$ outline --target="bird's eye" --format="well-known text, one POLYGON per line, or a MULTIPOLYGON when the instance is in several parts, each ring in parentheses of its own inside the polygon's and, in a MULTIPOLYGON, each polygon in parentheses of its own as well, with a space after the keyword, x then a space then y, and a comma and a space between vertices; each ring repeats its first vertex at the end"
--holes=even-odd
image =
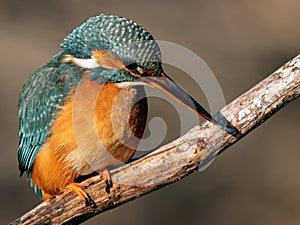
POLYGON ((137 63, 133 62, 134 63, 128 63, 126 66, 126 68, 130 69, 128 70, 133 70, 137 69, 137 65, 138 67, 137 63))

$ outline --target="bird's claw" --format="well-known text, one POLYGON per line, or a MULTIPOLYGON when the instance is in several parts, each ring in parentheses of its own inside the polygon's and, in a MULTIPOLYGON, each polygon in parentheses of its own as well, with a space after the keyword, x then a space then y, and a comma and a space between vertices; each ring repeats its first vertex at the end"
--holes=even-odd
POLYGON ((105 183, 105 191, 108 193, 110 193, 110 190, 113 186, 112 180, 106 180, 105 183))
POLYGON ((111 178, 109 170, 106 168, 104 169, 100 172, 101 177, 103 177, 105 184, 105 191, 108 193, 110 193, 111 188, 113 187, 113 183, 111 178))
POLYGON ((85 206, 90 206, 92 208, 97 208, 97 205, 93 200, 87 192, 87 197, 85 199, 85 206))

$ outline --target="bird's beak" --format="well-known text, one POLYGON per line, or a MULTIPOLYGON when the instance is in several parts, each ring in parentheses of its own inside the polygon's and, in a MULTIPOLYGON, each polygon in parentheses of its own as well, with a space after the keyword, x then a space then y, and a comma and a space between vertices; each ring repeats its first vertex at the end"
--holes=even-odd
POLYGON ((142 77, 142 75, 140 78, 143 82, 151 86, 160 90, 168 95, 198 115, 211 122, 215 123, 215 122, 210 114, 192 97, 178 85, 169 77, 164 73, 162 73, 161 76, 146 76, 142 77))

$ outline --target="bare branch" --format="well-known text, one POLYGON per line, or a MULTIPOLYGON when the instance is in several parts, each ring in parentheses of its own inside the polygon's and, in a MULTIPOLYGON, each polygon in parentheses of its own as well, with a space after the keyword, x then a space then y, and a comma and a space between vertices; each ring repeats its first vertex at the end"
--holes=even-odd
POLYGON ((42 203, 30 211, 11 223, 12 224, 77 224, 86 220, 102 212, 116 207, 180 179, 198 170, 203 168, 214 159, 214 157, 234 143, 274 114, 277 111, 285 105, 298 97, 300 93, 300 54, 280 68, 267 78, 223 108, 220 112, 214 115, 215 120, 222 122, 227 126, 228 122, 240 132, 230 132, 233 136, 225 132, 213 124, 206 122, 201 125, 194 128, 182 137, 131 163, 116 169, 112 171, 112 177, 114 184, 113 190, 108 195, 104 190, 104 184, 99 175, 85 180, 82 184, 95 202, 98 207, 94 209, 86 206, 82 200, 70 191, 65 192, 53 199, 42 203))

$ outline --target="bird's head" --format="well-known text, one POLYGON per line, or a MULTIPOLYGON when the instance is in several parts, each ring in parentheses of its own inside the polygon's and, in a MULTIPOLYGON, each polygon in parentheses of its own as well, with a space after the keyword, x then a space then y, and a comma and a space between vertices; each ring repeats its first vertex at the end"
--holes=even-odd
POLYGON ((63 52, 62 62, 67 63, 71 63, 83 68, 91 70, 90 79, 96 79, 100 82, 112 82, 116 83, 131 82, 133 86, 138 83, 148 85, 158 89, 169 95, 199 115, 212 122, 211 115, 199 104, 170 78, 164 72, 162 66, 161 52, 157 43, 151 34, 133 21, 115 16, 102 15, 91 18, 75 29, 66 37, 61 45, 63 52))

